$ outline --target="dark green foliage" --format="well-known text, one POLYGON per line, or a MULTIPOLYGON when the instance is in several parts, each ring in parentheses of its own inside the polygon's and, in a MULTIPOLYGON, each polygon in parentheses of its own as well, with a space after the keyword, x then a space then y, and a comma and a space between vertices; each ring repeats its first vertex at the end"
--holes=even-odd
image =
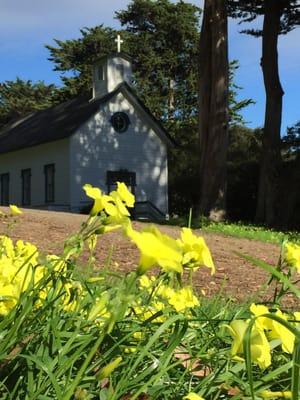
MULTIPOLYGON (((239 220, 252 221, 255 213, 259 168, 259 164, 261 153, 262 129, 251 129, 247 128, 242 125, 232 125, 229 130, 229 137, 228 160, 227 164, 228 172, 228 217, 234 220, 239 220)), ((195 208, 198 199, 197 186, 198 175, 197 172, 197 142, 195 131, 183 132, 182 148, 174 150, 171 155, 170 163, 172 167, 170 171, 169 184, 171 194, 170 199, 170 208, 173 213, 181 215, 188 213, 189 208, 195 208)))
POLYGON ((262 133, 261 129, 257 129, 253 130, 239 125, 235 125, 229 130, 228 167, 228 194, 227 198, 228 206, 228 215, 229 219, 237 220, 252 221, 254 217, 256 204, 258 180, 259 174, 259 163, 261 154, 262 140, 262 133))
POLYGON ((57 89, 54 85, 47 85, 42 81, 35 83, 29 80, 25 81, 17 77, 15 81, 6 81, 0 84, 0 128, 12 120, 23 117, 32 112, 47 108, 53 104, 57 89))
POLYGON ((286 135, 282 138, 283 156, 284 158, 291 159, 300 158, 300 121, 298 121, 294 126, 290 127, 287 128, 287 130, 286 135))
POLYGON ((229 96, 229 102, 230 106, 229 111, 229 124, 232 125, 237 125, 235 124, 244 125, 245 123, 244 118, 240 113, 244 108, 255 103, 252 99, 243 99, 239 101, 237 98, 239 90, 244 89, 238 85, 234 82, 235 72, 239 67, 239 63, 238 60, 233 60, 229 66, 229 83, 230 87, 229 96))
POLYGON ((189 208, 196 206, 198 199, 197 183, 199 178, 198 173, 198 156, 197 126, 196 121, 193 125, 189 124, 182 124, 176 129, 175 136, 180 146, 171 150, 169 153, 169 206, 172 214, 177 214, 182 215, 188 212, 189 208))
POLYGON ((159 0, 154 2, 147 0, 135 0, 130 3, 127 9, 117 13, 117 17, 128 33, 132 35, 128 44, 130 53, 134 58, 138 93, 157 118, 165 120, 168 126, 175 121, 186 121, 194 118, 197 113, 197 65, 200 9, 195 6, 184 2, 172 3, 168 0, 159 0))
MULTIPOLYGON (((257 17, 265 15, 265 0, 228 0, 228 12, 231 17, 240 19, 244 22, 251 22, 257 18, 257 17)), ((281 4, 282 13, 280 29, 280 34, 285 34, 292 30, 295 26, 300 24, 300 4, 299 0, 277 0, 281 4)), ((248 29, 243 31, 243 33, 247 33, 256 36, 262 36, 262 30, 252 29, 248 29)))
MULTIPOLYGON (((56 46, 46 45, 46 47, 50 52, 49 60, 54 63, 54 70, 61 72, 60 76, 64 86, 58 94, 58 98, 60 102, 75 97, 80 94, 90 92, 92 85, 92 64, 99 58, 105 56, 115 50, 115 44, 114 40, 117 33, 114 29, 105 27, 100 25, 93 28, 84 28, 80 30, 81 36, 79 39, 75 39, 63 41, 55 39, 56 46), (66 76, 65 73, 72 74, 72 76, 66 76)), ((127 40, 125 40, 125 51, 126 45, 127 40)))
POLYGON ((300 216, 299 212, 300 206, 300 120, 293 126, 287 128, 286 134, 282 139, 282 156, 283 160, 280 177, 281 178, 280 191, 281 195, 280 200, 282 207, 281 224, 283 228, 291 228, 300 229, 300 216))
MULTIPOLYGON (((245 127, 236 125, 230 128, 229 135, 228 168, 228 218, 234 221, 245 221, 250 222, 254 220, 257 196, 259 175, 259 165, 262 154, 262 140, 263 134, 262 129, 249 129, 245 127)), ((299 215, 298 211, 300 206, 300 179, 299 136, 299 122, 293 126, 287 129, 287 134, 282 139, 282 150, 283 158, 280 168, 280 177, 279 181, 280 189, 280 196, 279 200, 280 206, 280 212, 278 216, 277 227, 281 229, 299 229, 300 225, 299 215)))
POLYGON ((279 198, 281 213, 280 217, 279 226, 282 229, 293 229, 300 230, 300 215, 299 211, 300 207, 300 158, 298 153, 298 158, 290 158, 287 160, 283 161, 280 173, 280 198, 279 198))

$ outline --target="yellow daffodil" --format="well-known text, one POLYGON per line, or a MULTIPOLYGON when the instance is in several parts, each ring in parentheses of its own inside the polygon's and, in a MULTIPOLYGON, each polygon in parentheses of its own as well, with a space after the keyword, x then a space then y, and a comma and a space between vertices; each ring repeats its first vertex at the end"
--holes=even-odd
POLYGON ((299 327, 300 321, 300 312, 294 312, 293 315, 296 322, 295 323, 296 326, 299 327))
POLYGON ((0 315, 7 315, 15 306, 17 302, 17 300, 20 294, 17 287, 15 285, 9 284, 0 284, 0 315))
POLYGON ((160 266, 164 271, 168 272, 172 271, 180 273, 183 273, 182 264, 182 251, 180 245, 172 238, 163 234, 155 227, 150 227, 149 229, 139 232, 133 229, 131 225, 127 225, 126 234, 136 245, 139 248, 141 255, 137 272, 141 275, 148 271, 152 267, 156 265, 160 266))
POLYGON ((24 213, 15 205, 9 205, 10 209, 12 215, 18 215, 24 213))
POLYGON ((40 266, 37 261, 38 255, 37 248, 33 245, 29 243, 25 243, 20 240, 14 245, 11 239, 5 236, 0 236, 0 314, 5 315, 14 308, 22 292, 26 291, 30 284, 35 285, 44 275, 45 271, 44 267, 40 266))
POLYGON ((177 312, 180 312, 188 308, 192 308, 199 305, 199 302, 197 298, 193 293, 191 287, 184 287, 179 290, 175 291, 173 291, 173 293, 168 299, 169 304, 173 306, 177 312))
MULTIPOLYGON (((133 307, 134 313, 136 317, 139 321, 144 321, 150 319, 160 311, 164 310, 165 306, 163 302, 155 300, 146 306, 137 304, 137 305, 133 307)), ((166 316, 161 315, 157 315, 155 319, 152 320, 157 323, 159 322, 163 322, 166 320, 166 316)))
POLYGON ((284 257, 287 263, 291 266, 295 268, 296 268, 297 272, 300 273, 300 245, 295 244, 291 243, 287 243, 285 244, 284 253, 284 257))
POLYGON ((3 254, 10 258, 14 258, 15 257, 14 246, 12 241, 9 237, 5 236, 0 236, 0 255, 3 254))
MULTIPOLYGON (((295 337, 293 333, 288 329, 280 323, 276 321, 273 321, 273 332, 272 330, 273 335, 272 336, 281 340, 281 345, 284 352, 292 354, 293 353, 295 337)), ((279 310, 277 310, 275 314, 277 316, 281 318, 285 321, 289 319, 288 315, 283 313, 279 310)))
POLYGON ((143 337, 143 336, 142 332, 138 331, 133 333, 133 338, 137 340, 141 340, 143 337))
MULTIPOLYGON (((252 361, 257 364, 262 369, 267 368, 271 363, 271 359, 270 346, 268 341, 263 330, 258 327, 255 324, 252 328, 250 338, 250 346, 252 361)), ((232 346, 231 353, 233 357, 237 356, 243 356, 244 350, 243 346, 243 342, 244 336, 248 326, 248 322, 243 320, 235 320, 230 323, 230 326, 227 326, 234 340, 232 346)))
POLYGON ((167 285, 160 284, 157 288, 155 293, 156 295, 161 297, 164 299, 168 300, 172 298, 175 294, 175 290, 171 287, 167 285))
POLYGON ((109 215, 116 218, 121 219, 124 217, 130 216, 130 214, 118 193, 119 192, 114 191, 110 193, 110 196, 112 200, 112 201, 109 205, 109 210, 107 206, 106 210, 109 215))
POLYGON ((126 185, 122 182, 117 182, 117 192, 121 199, 125 204, 128 207, 134 207, 135 199, 134 195, 129 191, 126 185))
POLYGON ((63 288, 65 292, 65 293, 61 298, 63 302, 63 309, 66 311, 74 311, 77 309, 78 303, 78 299, 83 290, 81 285, 80 282, 76 281, 70 281, 72 282, 67 282, 63 284, 63 288))
POLYGON ((94 204, 92 209, 90 213, 91 215, 95 215, 102 211, 104 208, 103 196, 102 193, 100 189, 89 184, 85 184, 83 187, 84 191, 85 191, 86 195, 94 200, 94 204))
POLYGON ((95 215, 104 210, 108 216, 108 217, 105 223, 107 225, 112 225, 112 228, 107 227, 103 230, 106 231, 116 228, 116 225, 121 225, 127 217, 131 216, 126 207, 133 207, 134 203, 134 197, 129 191, 124 183, 117 182, 117 191, 113 191, 108 195, 102 194, 100 189, 89 184, 84 185, 83 188, 87 196, 94 199, 94 204, 90 214, 95 215))
POLYGON ((152 275, 150 279, 147 275, 142 275, 139 279, 139 284, 141 288, 151 288, 155 281, 155 277, 153 276, 152 275))
MULTIPOLYGON (((279 322, 267 317, 260 317, 260 315, 266 314, 270 313, 267 307, 262 305, 258 305, 252 304, 250 308, 251 312, 257 317, 255 324, 267 332, 268 337, 273 340, 274 339, 279 339, 281 342, 283 352, 290 353, 290 355, 293 351, 295 337, 293 333, 279 322)), ((281 318, 285 321, 289 321, 289 315, 282 313, 279 309, 273 314, 281 318)))
POLYGON ((184 267, 195 269, 199 268, 201 265, 210 268, 212 275, 215 271, 215 267, 212 259, 211 254, 203 238, 195 236, 190 228, 183 228, 181 234, 181 238, 178 242, 182 245, 184 254, 183 259, 183 263, 184 267))
POLYGON ((250 307, 250 310, 252 314, 257 317, 255 324, 260 328, 269 332, 267 333, 270 333, 273 329, 273 322, 270 318, 266 317, 261 317, 261 315, 268 314, 269 314, 269 311, 267 307, 263 305, 257 305, 253 303, 250 307))
POLYGON ((204 400, 204 398, 193 392, 188 393, 185 397, 184 395, 183 400, 204 400))

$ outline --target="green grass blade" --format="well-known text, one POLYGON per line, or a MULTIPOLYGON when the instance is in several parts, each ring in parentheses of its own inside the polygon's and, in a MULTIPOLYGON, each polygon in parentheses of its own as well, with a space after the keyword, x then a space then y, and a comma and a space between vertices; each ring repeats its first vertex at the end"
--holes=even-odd
POLYGON ((291 389, 292 391, 292 400, 298 400, 299 398, 299 382, 300 362, 300 342, 299 338, 296 338, 294 346, 293 360, 292 375, 291 389))
POLYGON ((300 290, 282 273, 277 269, 271 265, 264 262, 263 261, 247 255, 244 255, 238 252, 233 252, 236 254, 255 265, 263 269, 268 272, 272 275, 276 277, 277 279, 283 283, 299 298, 300 298, 300 290))
POLYGON ((255 319, 252 319, 249 323, 249 324, 246 330, 243 340, 243 345, 245 357, 246 365, 246 369, 248 377, 248 381, 252 400, 255 400, 254 382, 253 377, 252 365, 251 348, 251 334, 253 326, 255 322, 255 319))

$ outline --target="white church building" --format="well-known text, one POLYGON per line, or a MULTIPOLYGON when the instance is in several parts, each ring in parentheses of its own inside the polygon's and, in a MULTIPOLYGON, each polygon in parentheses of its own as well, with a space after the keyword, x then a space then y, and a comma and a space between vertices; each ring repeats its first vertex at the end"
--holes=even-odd
POLYGON ((152 218, 163 218, 168 212, 168 175, 167 148, 174 145, 170 136, 140 100, 131 86, 132 80, 132 66, 130 57, 123 53, 115 53, 96 62, 93 68, 93 98, 79 97, 58 105, 29 115, 5 127, 0 133, 0 205, 15 204, 26 207, 79 212, 90 204, 82 188, 86 182, 101 188, 105 193, 113 190, 117 181, 124 181, 136 197, 136 215, 152 218))

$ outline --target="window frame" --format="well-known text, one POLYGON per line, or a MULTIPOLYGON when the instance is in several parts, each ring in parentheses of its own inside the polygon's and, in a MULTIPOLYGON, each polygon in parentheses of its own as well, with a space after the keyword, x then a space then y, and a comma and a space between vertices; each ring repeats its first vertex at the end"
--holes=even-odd
POLYGON ((130 120, 128 115, 127 114, 127 113, 120 111, 122 112, 116 112, 111 116, 110 121, 113 127, 114 131, 121 134, 121 133, 125 133, 128 129, 130 124, 130 120), (120 124, 121 121, 121 126, 120 124))
POLYGON ((0 192, 0 204, 3 206, 8 206, 9 204, 9 199, 10 179, 10 175, 7 171, 7 173, 4 173, 0 174, 0 183, 1 187, 0 192), (7 192, 5 197, 4 189, 5 187, 4 184, 4 180, 7 179, 6 184, 7 182, 7 192), (5 200, 6 197, 6 201, 5 200))
POLYGON ((22 169, 21 173, 22 183, 22 204, 23 206, 27 206, 31 205, 31 168, 25 168, 27 169, 22 169), (28 187, 24 184, 26 184, 25 178, 28 177, 28 187), (27 191, 28 191, 28 193, 24 193, 27 191))
POLYGON ((53 163, 49 164, 44 165, 45 183, 45 203, 51 203, 55 202, 55 164, 53 163), (52 175, 51 174, 52 181, 49 185, 48 179, 49 181, 48 171, 51 171, 52 175), (50 190, 49 187, 53 189, 50 190))
POLYGON ((104 68, 104 64, 100 64, 96 66, 96 75, 97 81, 101 82, 105 81, 105 75, 104 68), (101 75, 100 73, 101 70, 101 75))
POLYGON ((114 190, 116 186, 116 182, 124 182, 129 189, 133 195, 135 195, 136 181, 136 173, 128 170, 121 169, 121 170, 114 171, 110 170, 106 171, 106 179, 107 193, 109 193, 113 190, 114 190))

